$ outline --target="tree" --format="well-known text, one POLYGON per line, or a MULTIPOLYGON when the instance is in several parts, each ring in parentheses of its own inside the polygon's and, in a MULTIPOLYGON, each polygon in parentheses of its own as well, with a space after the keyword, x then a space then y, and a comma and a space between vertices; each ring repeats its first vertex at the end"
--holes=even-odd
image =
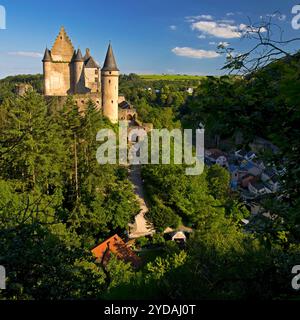
POLYGON ((214 196, 214 198, 223 201, 228 198, 230 181, 230 175, 228 171, 224 168, 218 165, 214 165, 210 167, 209 168, 207 174, 208 186, 210 194, 214 196))
POLYGON ((234 54, 234 48, 226 47, 222 44, 218 46, 221 52, 226 52, 227 56, 227 62, 223 68, 224 69, 241 73, 252 73, 264 68, 264 67, 273 62, 283 58, 291 58, 292 54, 285 48, 290 44, 300 40, 300 38, 284 39, 284 32, 279 25, 273 22, 275 17, 281 16, 280 12, 274 12, 276 13, 263 18, 259 23, 252 23, 250 20, 248 25, 243 27, 243 37, 250 40, 254 40, 254 46, 246 52, 239 54, 234 54))

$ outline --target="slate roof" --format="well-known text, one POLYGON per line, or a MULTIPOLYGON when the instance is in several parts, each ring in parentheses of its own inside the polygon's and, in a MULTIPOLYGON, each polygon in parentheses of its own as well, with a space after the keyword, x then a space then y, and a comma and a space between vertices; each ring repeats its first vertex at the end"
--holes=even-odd
POLYGON ((85 68, 99 68, 99 66, 95 61, 91 55, 85 62, 85 68))
POLYGON ((263 183, 259 182, 251 182, 251 184, 256 190, 260 191, 266 188, 266 187, 263 183))
POLYGON ((50 50, 47 48, 46 48, 44 56, 42 61, 45 62, 47 62, 52 61, 51 54, 50 50))
POLYGON ((80 62, 84 61, 82 54, 80 49, 78 49, 77 53, 74 59, 75 62, 80 62))
POLYGON ((264 172, 265 174, 271 178, 275 176, 276 174, 275 170, 271 168, 267 168, 264 172))
POLYGON ((113 52, 113 50, 111 44, 109 44, 109 45, 105 60, 102 70, 105 71, 119 71, 118 67, 117 66, 113 52))
POLYGON ((119 104, 119 108, 124 109, 130 109, 131 107, 131 106, 127 101, 123 101, 119 104))

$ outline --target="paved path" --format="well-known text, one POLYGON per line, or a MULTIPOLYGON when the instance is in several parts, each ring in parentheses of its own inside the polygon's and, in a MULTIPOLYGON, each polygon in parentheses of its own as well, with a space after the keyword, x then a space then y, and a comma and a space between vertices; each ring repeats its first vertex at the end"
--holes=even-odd
POLYGON ((130 229, 129 234, 129 238, 132 239, 141 237, 153 234, 155 231, 151 223, 146 220, 145 216, 149 210, 145 200, 145 196, 143 188, 143 184, 141 176, 141 165, 132 165, 129 169, 129 180, 133 183, 134 187, 134 192, 136 195, 138 202, 140 206, 140 210, 139 214, 135 218, 135 222, 129 225, 130 229))

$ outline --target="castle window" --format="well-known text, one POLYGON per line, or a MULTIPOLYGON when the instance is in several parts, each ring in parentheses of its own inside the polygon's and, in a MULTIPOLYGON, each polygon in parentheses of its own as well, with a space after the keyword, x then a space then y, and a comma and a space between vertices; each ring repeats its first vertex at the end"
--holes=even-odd
POLYGON ((112 74, 110 70, 109 74, 111 75, 112 74))
POLYGON ((95 72, 96 75, 98 75, 98 69, 96 69, 95 72))
POLYGON ((109 85, 111 82, 111 80, 109 80, 109 85))
POLYGON ((113 103, 113 100, 111 100, 111 103, 113 103))
POLYGON ((95 81, 96 82, 98 82, 98 78, 96 76, 95 81))

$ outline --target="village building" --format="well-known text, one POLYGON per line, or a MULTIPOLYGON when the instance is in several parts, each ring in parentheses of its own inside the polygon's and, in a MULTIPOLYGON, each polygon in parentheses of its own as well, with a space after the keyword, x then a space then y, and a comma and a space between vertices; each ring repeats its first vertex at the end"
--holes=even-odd
POLYGON ((253 175, 249 173, 242 177, 241 182, 241 186, 244 188, 248 188, 249 184, 252 183, 256 182, 257 180, 257 178, 253 175))
POLYGON ((95 257, 97 262, 101 263, 104 266, 106 266, 110 259, 112 255, 115 255, 118 259, 131 263, 133 267, 138 268, 141 264, 141 260, 129 247, 120 237, 116 234, 100 244, 91 251, 95 257))
POLYGON ((227 157, 225 153, 218 149, 209 149, 205 150, 205 157, 210 163, 211 164, 217 164, 223 167, 228 167, 228 162, 227 157))
POLYGON ((252 193, 256 195, 262 195, 266 194, 271 193, 271 190, 266 187, 262 182, 250 182, 248 185, 248 190, 252 193))
POLYGON ((31 84, 23 83, 19 83, 15 85, 15 93, 20 96, 23 96, 28 92, 32 90, 33 90, 33 88, 31 84))

